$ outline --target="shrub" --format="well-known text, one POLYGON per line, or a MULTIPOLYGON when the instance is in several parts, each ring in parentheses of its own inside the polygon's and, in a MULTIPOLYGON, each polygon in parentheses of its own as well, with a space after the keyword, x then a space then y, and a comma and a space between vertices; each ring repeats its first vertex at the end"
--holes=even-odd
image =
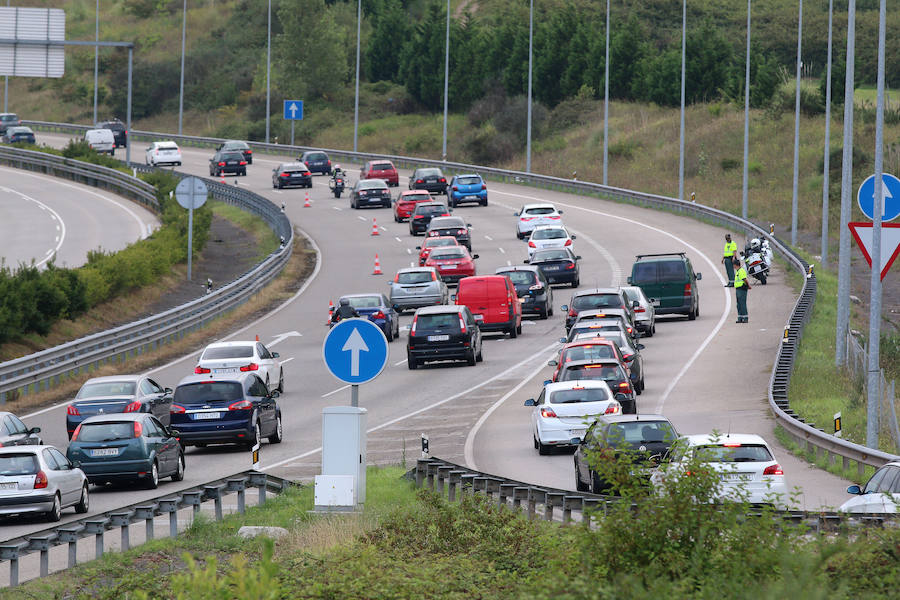
POLYGON ((731 158, 723 158, 720 164, 721 168, 725 171, 733 170, 742 166, 742 160, 731 158))

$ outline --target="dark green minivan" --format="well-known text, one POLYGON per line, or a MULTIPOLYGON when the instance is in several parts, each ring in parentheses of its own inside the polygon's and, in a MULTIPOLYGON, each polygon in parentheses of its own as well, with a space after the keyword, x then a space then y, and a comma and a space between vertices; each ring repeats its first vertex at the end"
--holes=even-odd
POLYGON ((632 275, 627 279, 628 284, 640 287, 655 308, 656 314, 686 314, 691 321, 699 316, 699 290, 696 282, 701 279, 701 273, 694 271, 690 261, 682 251, 674 253, 637 255, 632 268, 632 275))

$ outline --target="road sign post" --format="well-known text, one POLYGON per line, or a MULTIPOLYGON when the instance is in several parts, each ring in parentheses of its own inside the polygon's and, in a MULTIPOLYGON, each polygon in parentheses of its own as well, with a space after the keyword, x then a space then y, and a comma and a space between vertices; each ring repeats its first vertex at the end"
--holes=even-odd
MULTIPOLYGON (((900 179, 888 173, 883 173, 882 177, 881 220, 885 222, 895 220, 900 214, 900 179)), ((875 186, 875 174, 868 177, 858 188, 857 201, 860 208, 867 218, 874 220, 875 186)))
POLYGON ((283 118, 286 120, 290 120, 291 124, 291 145, 294 146, 294 122, 303 119, 303 100, 284 100, 283 111, 283 118))
POLYGON ((205 183, 200 179, 196 177, 188 177, 181 180, 177 186, 175 192, 176 199, 180 205, 189 210, 188 237, 188 249, 187 278, 189 282, 192 277, 192 244, 193 222, 193 209, 202 207, 206 200, 208 193, 208 189, 205 183))

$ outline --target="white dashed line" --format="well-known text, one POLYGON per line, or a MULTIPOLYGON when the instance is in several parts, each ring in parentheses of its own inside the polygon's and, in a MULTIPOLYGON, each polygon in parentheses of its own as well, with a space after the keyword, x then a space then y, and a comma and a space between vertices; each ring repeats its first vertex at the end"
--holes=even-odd
POLYGON ((404 359, 404 360, 394 363, 394 366, 398 366, 403 364, 407 362, 407 359, 404 359))
POLYGON ((484 238, 490 241, 493 241, 493 238, 487 235, 485 235, 484 238))
POLYGON ((499 250, 501 254, 505 254, 505 250, 501 247, 499 247, 498 250, 499 250))
POLYGON ((348 389, 350 386, 349 384, 327 393, 321 396, 321 398, 325 398, 332 395, 344 390, 348 389))
POLYGON ((412 250, 410 248, 406 248, 407 253, 411 255, 412 254, 412 250))
POLYGON ((358 215, 358 219, 362 221, 366 221, 368 220, 364 217, 360 215, 358 215))
POLYGON ((333 209, 339 211, 343 210, 342 209, 342 208, 334 206, 332 206, 333 209))
POLYGON ((510 260, 507 260, 507 266, 511 266, 512 264, 510 260))
POLYGON ((402 243, 402 242, 401 238, 397 237, 395 237, 395 239, 398 243, 402 243))

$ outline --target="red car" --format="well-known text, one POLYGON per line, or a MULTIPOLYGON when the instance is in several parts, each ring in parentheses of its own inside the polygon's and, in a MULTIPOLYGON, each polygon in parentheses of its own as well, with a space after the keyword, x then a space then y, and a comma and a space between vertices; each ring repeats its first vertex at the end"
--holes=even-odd
POLYGON ((455 282, 465 277, 474 276, 476 272, 474 259, 478 259, 478 255, 470 255, 467 249, 463 246, 438 247, 433 250, 426 261, 424 266, 436 268, 444 281, 448 283, 455 282))
POLYGON ((382 179, 386 181, 389 186, 399 186, 399 173, 391 161, 387 160, 375 160, 367 162, 365 166, 361 169, 360 179, 382 179))
POLYGON ((620 349, 613 341, 598 337, 597 339, 581 340, 568 343, 563 346, 557 359, 549 361, 547 365, 556 367, 551 377, 551 382, 556 382, 564 365, 572 361, 614 358, 625 368, 626 372, 630 373, 620 349))
POLYGON ((416 204, 422 202, 428 202, 432 201, 431 195, 427 191, 415 190, 408 190, 403 192, 395 199, 393 207, 394 213, 394 218, 396 222, 402 222, 409 219, 415 209, 416 204))
POLYGON ((421 246, 415 247, 420 250, 419 259, 419 265, 424 266, 432 250, 437 247, 460 246, 456 238, 452 236, 438 236, 440 237, 426 238, 421 246))

